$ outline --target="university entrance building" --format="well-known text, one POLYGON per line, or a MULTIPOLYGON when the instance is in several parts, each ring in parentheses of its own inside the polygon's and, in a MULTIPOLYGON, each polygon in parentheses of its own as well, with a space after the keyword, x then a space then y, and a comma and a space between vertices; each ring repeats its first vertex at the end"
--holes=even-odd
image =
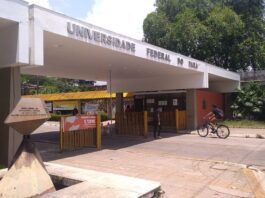
POLYGON ((223 107, 225 106, 224 93, 232 92, 239 87, 240 76, 237 74, 204 62, 190 58, 144 42, 127 37, 102 28, 35 5, 30 6, 22 0, 0 0, 0 80, 1 93, 0 102, 0 164, 8 164, 16 151, 21 139, 17 133, 3 123, 9 112, 13 109, 20 97, 20 73, 26 74, 50 76, 77 79, 106 81, 108 85, 108 91, 116 94, 116 112, 123 111, 123 92, 134 93, 135 110, 151 112, 158 107, 165 111, 185 110, 187 129, 194 129, 200 121, 201 115, 210 110, 213 103, 223 107))

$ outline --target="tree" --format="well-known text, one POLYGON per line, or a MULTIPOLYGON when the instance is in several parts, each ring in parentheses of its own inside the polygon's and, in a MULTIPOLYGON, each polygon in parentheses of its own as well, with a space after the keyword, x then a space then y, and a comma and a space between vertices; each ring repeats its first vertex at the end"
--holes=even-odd
POLYGON ((228 0, 224 1, 224 4, 229 6, 233 8, 234 11, 240 15, 242 15, 244 20, 248 20, 250 18, 262 18, 264 15, 264 11, 265 7, 264 0, 228 0))
POLYGON ((168 20, 164 14, 153 13, 149 14, 145 21, 144 31, 145 33, 145 40, 146 42, 154 44, 154 45, 163 47, 164 46, 168 44, 166 42, 169 40, 167 39, 166 38, 167 32, 169 31, 168 20))
POLYGON ((244 29, 244 25, 242 21, 238 15, 228 7, 215 6, 204 23, 209 30, 208 32, 209 36, 208 37, 209 39, 204 41, 205 45, 203 46, 207 49, 211 49, 207 55, 204 59, 206 61, 222 67, 224 68, 228 68, 235 71, 235 70, 240 69, 243 64, 243 67, 247 67, 247 65, 244 65, 245 60, 241 58, 242 54, 240 50, 239 43, 243 40, 241 33, 244 29))
POLYGON ((171 40, 167 42, 168 44, 167 48, 174 51, 178 51, 187 56, 193 56, 201 59, 205 58, 208 52, 206 48, 204 48, 204 41, 208 39, 207 38, 209 30, 204 24, 200 22, 195 13, 190 9, 186 9, 180 13, 176 16, 176 22, 172 24, 171 30, 167 36, 165 37, 170 39, 171 40))
POLYGON ((157 8, 156 12, 159 13, 164 13, 171 22, 174 22, 176 17, 179 13, 181 13, 187 9, 192 9, 194 13, 198 19, 203 20, 207 17, 209 13, 216 3, 216 0, 157 0, 155 4, 157 8))
POLYGON ((231 106, 235 118, 257 119, 261 119, 264 115, 265 111, 265 89, 264 85, 253 82, 247 84, 240 90, 238 90, 238 94, 233 103, 231 106))
POLYGON ((265 45, 265 24, 264 17, 265 7, 264 0, 229 0, 226 4, 234 9, 236 13, 240 15, 242 19, 245 24, 245 27, 243 37, 244 39, 240 45, 240 49, 244 55, 244 57, 247 57, 246 62, 249 66, 251 66, 254 70, 262 68, 265 68, 265 55, 264 51, 265 45))
POLYGON ((21 75, 22 90, 22 94, 24 95, 33 94, 43 94, 58 93, 71 92, 86 91, 93 90, 94 81, 90 81, 78 80, 59 78, 49 77, 30 75, 21 75))
POLYGON ((156 11, 148 15, 144 21, 144 37, 146 42, 189 56, 235 71, 241 69, 245 70, 249 66, 255 69, 261 68, 265 68, 265 44, 264 0, 258 0, 254 2, 250 0, 156 0, 156 11))

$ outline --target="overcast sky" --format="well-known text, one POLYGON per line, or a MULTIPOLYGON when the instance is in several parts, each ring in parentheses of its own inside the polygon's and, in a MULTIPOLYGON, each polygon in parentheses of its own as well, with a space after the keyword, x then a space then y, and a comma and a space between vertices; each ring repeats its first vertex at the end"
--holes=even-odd
POLYGON ((154 4, 156 0, 26 0, 31 4, 33 3, 65 14, 72 17, 77 18, 90 23, 115 32, 140 40, 143 38, 143 31, 142 29, 143 21, 147 14, 155 10, 154 4))

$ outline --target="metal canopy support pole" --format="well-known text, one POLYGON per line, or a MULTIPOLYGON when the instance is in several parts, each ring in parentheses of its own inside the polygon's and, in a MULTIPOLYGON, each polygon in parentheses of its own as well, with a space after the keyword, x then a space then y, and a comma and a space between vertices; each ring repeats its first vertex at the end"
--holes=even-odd
POLYGON ((109 73, 109 80, 110 86, 109 84, 110 92, 110 120, 111 118, 110 125, 111 123, 110 127, 111 125, 110 129, 110 133, 112 134, 112 123, 113 125, 112 118, 113 118, 112 115, 112 72, 110 68, 109 73))

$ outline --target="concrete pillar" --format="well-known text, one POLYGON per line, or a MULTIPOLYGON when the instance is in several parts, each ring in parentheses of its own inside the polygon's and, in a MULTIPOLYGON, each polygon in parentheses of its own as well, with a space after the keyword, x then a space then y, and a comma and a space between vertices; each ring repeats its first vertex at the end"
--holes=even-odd
POLYGON ((197 127, 197 101, 196 90, 194 89, 190 89, 192 90, 187 90, 186 95, 186 117, 187 129, 192 130, 196 129, 197 127))
POLYGON ((22 136, 14 130, 6 125, 4 121, 8 115, 13 109, 17 103, 21 96, 20 75, 20 67, 14 67, 12 68, 6 68, 0 69, 0 88, 1 92, 0 103, 0 155, 0 164, 7 166, 9 165, 16 151, 22 140, 22 136))
POLYGON ((225 99, 224 108, 224 113, 225 119, 232 119, 233 117, 233 113, 231 109, 230 108, 230 107, 232 104, 234 100, 233 94, 231 93, 225 93, 224 95, 225 99))
POLYGON ((124 110, 123 105, 124 107, 123 98, 123 93, 116 93, 116 112, 123 112, 124 110))

